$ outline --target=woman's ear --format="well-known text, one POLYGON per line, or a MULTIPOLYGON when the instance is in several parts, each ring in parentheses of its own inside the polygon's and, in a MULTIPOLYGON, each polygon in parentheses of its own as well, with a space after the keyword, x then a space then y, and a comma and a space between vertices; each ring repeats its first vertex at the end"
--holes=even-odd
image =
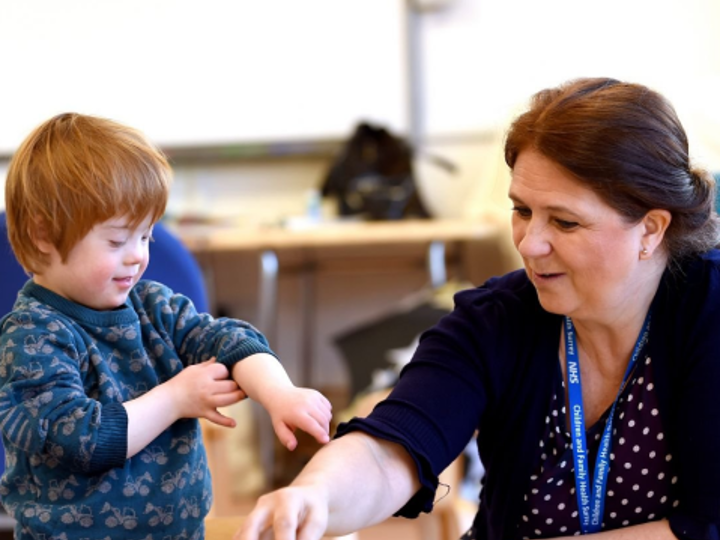
POLYGON ((642 237, 641 258, 651 258, 653 254, 662 244, 665 233, 671 222, 672 216, 670 212, 663 209, 652 209, 642 219, 644 230, 642 237))

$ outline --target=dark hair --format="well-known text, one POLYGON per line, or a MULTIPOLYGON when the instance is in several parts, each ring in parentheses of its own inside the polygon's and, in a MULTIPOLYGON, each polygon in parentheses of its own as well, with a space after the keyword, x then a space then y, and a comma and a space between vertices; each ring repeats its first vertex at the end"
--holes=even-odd
POLYGON ((605 78, 589 78, 570 81, 558 87, 542 90, 533 96, 529 110, 515 120, 507 133, 505 145, 505 160, 512 170, 521 151, 532 148, 563 167, 631 222, 638 222, 650 209, 666 209, 672 214, 672 220, 664 239, 670 262, 677 262, 687 256, 704 252, 720 243, 720 221, 715 211, 715 182, 706 171, 692 167, 689 160, 687 136, 671 104, 660 94, 644 86, 605 78))

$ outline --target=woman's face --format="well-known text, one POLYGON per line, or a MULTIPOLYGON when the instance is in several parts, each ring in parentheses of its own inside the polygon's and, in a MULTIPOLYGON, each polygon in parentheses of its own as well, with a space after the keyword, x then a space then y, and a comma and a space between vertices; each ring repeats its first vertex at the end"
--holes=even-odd
POLYGON ((552 313, 567 315, 579 320, 617 321, 637 298, 633 296, 643 289, 643 277, 639 262, 644 228, 642 224, 630 224, 595 193, 578 181, 566 170, 534 150, 524 150, 518 157, 513 172, 509 195, 514 205, 512 223, 514 244, 522 257, 528 276, 535 286, 543 308, 552 313))

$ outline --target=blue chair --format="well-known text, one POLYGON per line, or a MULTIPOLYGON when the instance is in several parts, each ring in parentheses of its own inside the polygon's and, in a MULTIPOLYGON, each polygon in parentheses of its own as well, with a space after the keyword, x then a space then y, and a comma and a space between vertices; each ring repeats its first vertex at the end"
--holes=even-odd
MULTIPOLYGON (((153 232, 154 241, 150 245, 150 262, 143 277, 161 282, 176 292, 184 294, 192 300, 199 312, 207 312, 209 308, 208 296, 200 267, 192 254, 177 237, 173 234, 161 223, 157 223, 153 232)), ((7 235, 6 217, 4 212, 0 212, 0 317, 11 310, 18 292, 29 278, 17 261, 11 249, 7 235)))

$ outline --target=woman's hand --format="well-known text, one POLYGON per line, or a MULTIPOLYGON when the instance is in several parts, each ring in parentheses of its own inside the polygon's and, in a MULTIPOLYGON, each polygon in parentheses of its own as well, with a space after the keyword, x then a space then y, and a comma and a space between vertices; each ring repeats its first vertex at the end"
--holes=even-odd
POLYGON ((226 366, 217 362, 214 357, 202 363, 186 367, 183 371, 165 383, 172 397, 171 406, 177 418, 204 418, 218 425, 229 427, 235 427, 235 420, 222 414, 216 409, 233 404, 247 397, 234 380, 228 378, 229 372, 226 366))
POLYGON ((297 439, 294 434, 295 430, 299 428, 312 436, 323 445, 329 441, 329 432, 332 415, 332 408, 330 402, 320 393, 314 390, 292 386, 284 385, 277 389, 273 398, 265 401, 264 405, 270 414, 274 430, 278 438, 285 447, 292 451, 297 447, 297 439))
POLYGON ((243 522, 241 527, 234 536, 232 540, 256 540, 270 538, 277 540, 319 540, 325 533, 328 522, 328 498, 322 489, 317 486, 294 486, 287 487, 260 497, 254 509, 243 522))

